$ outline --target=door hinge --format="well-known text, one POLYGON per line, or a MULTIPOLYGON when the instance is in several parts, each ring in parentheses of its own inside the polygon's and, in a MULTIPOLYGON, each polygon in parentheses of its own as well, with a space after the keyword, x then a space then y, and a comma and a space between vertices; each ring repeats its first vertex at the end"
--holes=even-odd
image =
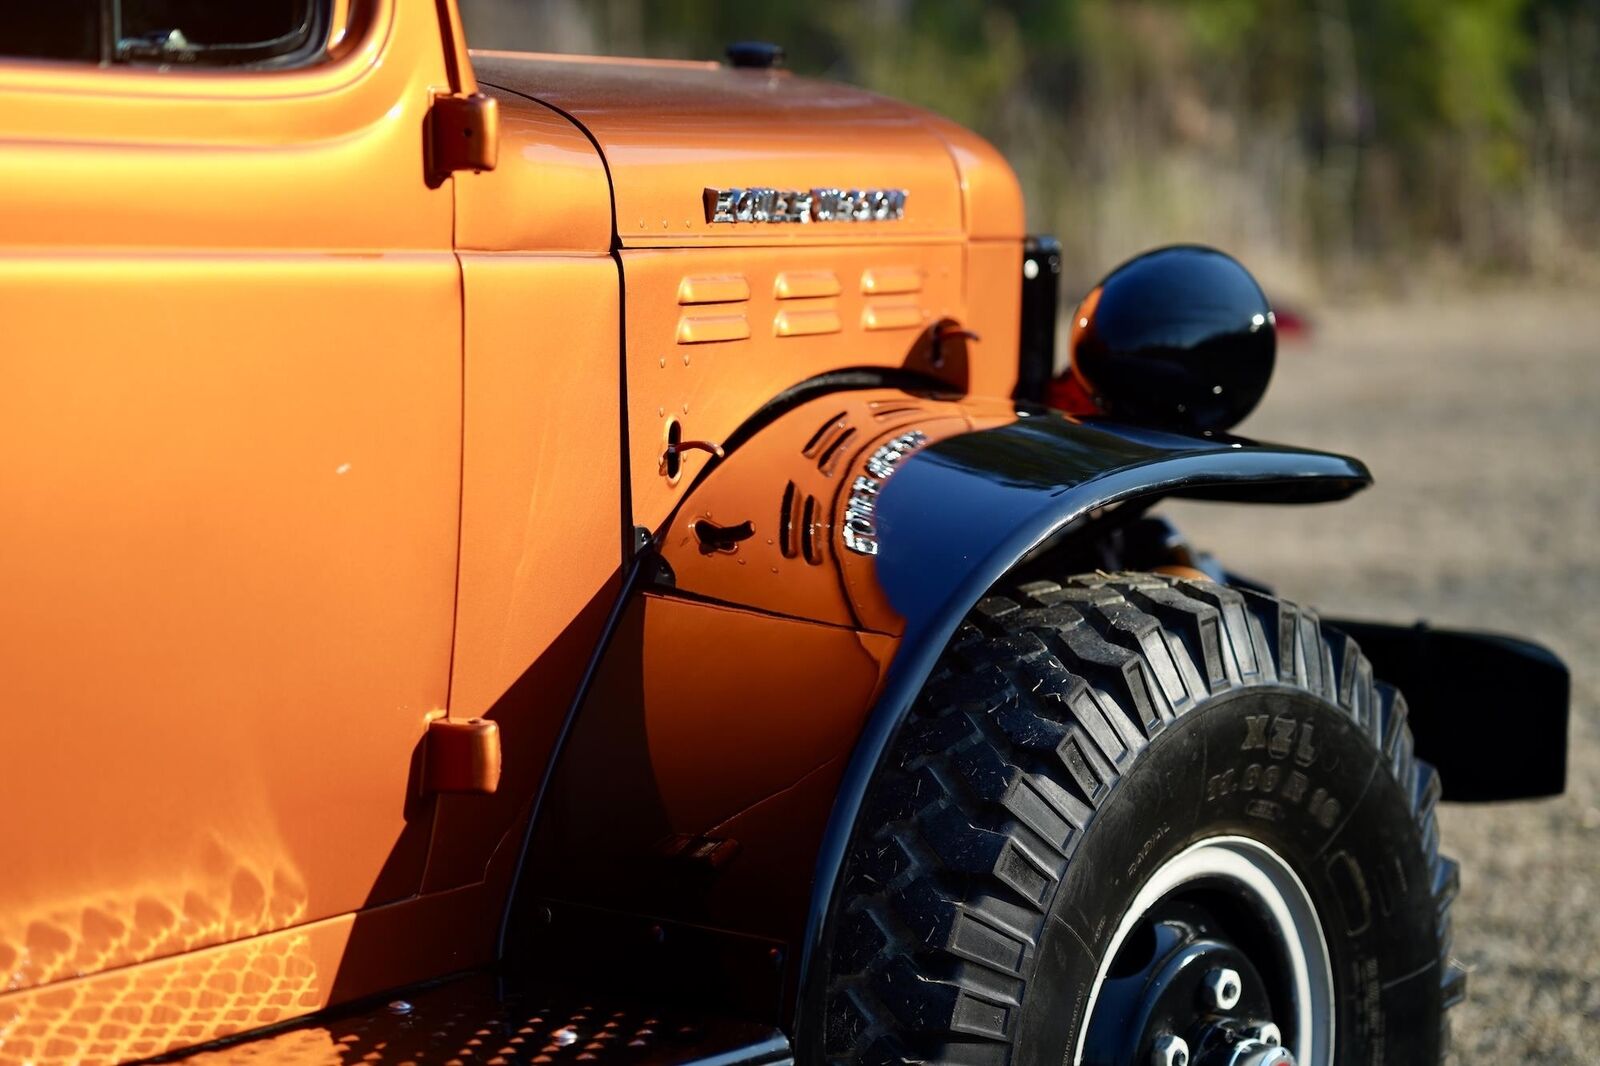
POLYGON ((427 121, 427 171, 430 184, 436 186, 452 173, 463 170, 486 171, 495 169, 498 155, 498 107, 495 99, 482 93, 466 94, 443 94, 435 96, 427 121))
POLYGON ((428 723, 425 745, 424 793, 472 793, 487 794, 496 792, 501 772, 501 746, 497 723, 483 718, 460 719, 438 718, 428 723))

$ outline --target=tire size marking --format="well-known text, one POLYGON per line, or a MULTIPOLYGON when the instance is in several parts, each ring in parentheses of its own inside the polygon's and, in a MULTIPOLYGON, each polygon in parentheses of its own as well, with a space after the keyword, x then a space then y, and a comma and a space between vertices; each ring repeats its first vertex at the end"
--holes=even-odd
POLYGON ((1245 810, 1247 815, 1269 821, 1280 821, 1284 816, 1286 807, 1304 807, 1322 829, 1332 829, 1342 813, 1342 804, 1324 787, 1312 787, 1312 779, 1300 768, 1309 769, 1316 763, 1318 751, 1314 737, 1313 723, 1285 715, 1250 715, 1245 717, 1245 735, 1239 751, 1263 753, 1259 759, 1209 776, 1204 799, 1214 802, 1235 794, 1253 795, 1245 810), (1291 761, 1293 766, 1278 764, 1291 761))
POLYGON ((1283 760, 1293 751, 1295 764, 1307 768, 1314 764, 1317 752, 1314 742, 1314 723, 1289 716, 1248 715, 1245 720, 1246 734, 1239 751, 1266 751, 1273 760, 1283 760))

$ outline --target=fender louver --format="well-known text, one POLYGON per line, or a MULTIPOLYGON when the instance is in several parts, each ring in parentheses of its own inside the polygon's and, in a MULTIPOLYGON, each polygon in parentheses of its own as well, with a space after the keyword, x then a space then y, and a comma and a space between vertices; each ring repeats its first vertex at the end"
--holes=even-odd
POLYGON ((868 406, 875 420, 885 420, 897 415, 913 413, 923 410, 923 406, 915 402, 900 400, 871 401, 868 406))
POLYGON ((778 541, 781 553, 786 558, 804 557, 810 565, 820 565, 823 560, 823 551, 817 521, 819 506, 815 496, 801 493, 791 480, 786 486, 781 502, 778 529, 778 541))
POLYGON ((819 470, 826 476, 831 477, 845 446, 856 434, 856 430, 849 425, 846 412, 839 412, 828 419, 814 432, 802 449, 802 455, 814 460, 819 470))
POLYGON ((847 412, 841 411, 831 416, 821 424, 802 447, 802 455, 810 458, 815 456, 833 436, 847 427, 847 412))

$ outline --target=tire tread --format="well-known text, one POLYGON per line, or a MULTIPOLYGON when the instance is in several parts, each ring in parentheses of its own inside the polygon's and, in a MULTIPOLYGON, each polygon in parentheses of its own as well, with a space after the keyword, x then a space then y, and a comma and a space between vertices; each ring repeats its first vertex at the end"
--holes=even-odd
MULTIPOLYGON (((1337 704, 1372 738, 1386 768, 1411 799, 1430 865, 1441 941, 1448 953, 1449 908, 1460 886, 1457 865, 1438 854, 1438 775, 1415 757, 1402 694, 1373 677, 1370 664, 1353 640, 1321 624, 1314 611, 1252 591, 1156 574, 1096 574, 1002 586, 975 605, 945 652, 873 783, 867 812, 847 852, 844 895, 829 978, 824 1047, 831 1061, 856 1063, 914 1060, 1004 1066, 1051 902, 1078 842, 1138 751, 1171 722, 1217 692, 1266 684, 1298 686, 1337 704)), ((1446 954, 1439 969, 1447 1006, 1464 996, 1465 972, 1446 954)))

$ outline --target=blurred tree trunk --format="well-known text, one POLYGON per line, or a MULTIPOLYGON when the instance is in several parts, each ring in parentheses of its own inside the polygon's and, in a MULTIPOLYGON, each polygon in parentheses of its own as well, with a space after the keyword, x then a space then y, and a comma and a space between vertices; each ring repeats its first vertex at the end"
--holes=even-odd
POLYGON ((1363 244, 1357 196, 1361 159, 1362 101, 1355 37, 1347 0, 1316 0, 1316 38, 1321 68, 1321 124, 1323 139, 1320 175, 1322 209, 1319 213, 1318 237, 1325 263, 1338 274, 1347 274, 1352 268, 1358 242, 1363 244))

